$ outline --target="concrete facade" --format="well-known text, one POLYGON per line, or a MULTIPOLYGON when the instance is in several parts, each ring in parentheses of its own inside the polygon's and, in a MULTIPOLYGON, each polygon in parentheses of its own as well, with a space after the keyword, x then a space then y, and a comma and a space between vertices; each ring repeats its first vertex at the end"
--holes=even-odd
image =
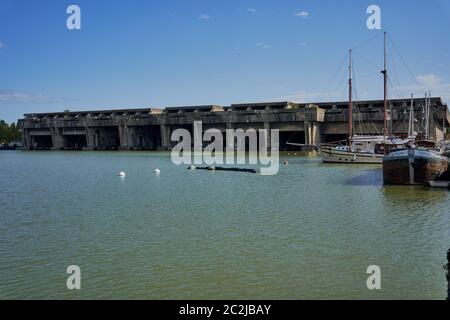
MULTIPOLYGON (((347 134, 347 116, 348 104, 344 102, 305 104, 286 102, 270 102, 265 103, 236 104, 229 106, 208 105, 204 106, 170 107, 163 109, 152 108, 115 110, 43 113, 25 114, 23 119, 19 119, 19 126, 22 130, 24 147, 29 149, 76 150, 169 150, 177 143, 171 141, 171 133, 178 128, 184 128, 193 133, 193 121, 202 121, 203 129, 216 128, 223 132, 227 129, 278 129, 280 133, 280 150, 293 149, 287 142, 317 146, 321 143, 344 139, 347 134)), ((383 101, 355 101, 354 126, 355 134, 380 134, 383 126, 383 101)), ((445 128, 449 126, 450 118, 447 106, 438 98, 431 98, 430 135, 436 138, 443 137, 445 128)), ((406 134, 408 130, 409 99, 389 100, 391 112, 393 134, 406 134)), ((415 99, 414 103, 416 123, 416 131, 420 132, 424 99, 415 99)))

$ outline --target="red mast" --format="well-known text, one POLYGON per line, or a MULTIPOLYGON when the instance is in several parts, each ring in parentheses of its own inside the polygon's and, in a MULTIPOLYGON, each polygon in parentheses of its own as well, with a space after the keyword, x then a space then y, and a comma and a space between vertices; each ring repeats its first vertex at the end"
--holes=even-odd
POLYGON ((353 133, 353 113, 352 92, 352 49, 350 49, 349 52, 349 95, 348 116, 348 146, 350 147, 352 139, 353 133))

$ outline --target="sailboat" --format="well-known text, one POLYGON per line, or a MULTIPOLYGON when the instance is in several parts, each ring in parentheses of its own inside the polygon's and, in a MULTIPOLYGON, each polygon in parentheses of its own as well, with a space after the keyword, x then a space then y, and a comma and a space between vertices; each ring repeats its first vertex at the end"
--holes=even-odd
POLYGON ((386 39, 386 31, 384 34, 384 70, 381 71, 384 77, 384 124, 383 135, 373 136, 359 136, 353 134, 353 114, 352 91, 352 50, 349 50, 349 95, 348 118, 348 140, 347 145, 342 145, 324 144, 319 147, 323 163, 349 163, 382 164, 384 155, 394 149, 402 147, 411 141, 414 138, 409 136, 405 139, 402 139, 388 135, 387 124, 387 62, 386 39))
POLYGON ((375 146, 385 141, 384 136, 357 136, 353 134, 353 112, 352 89, 352 51, 350 48, 349 53, 349 78, 348 82, 349 94, 348 117, 348 139, 346 145, 324 144, 320 145, 319 149, 322 160, 325 163, 356 163, 381 164, 383 160, 383 153, 375 153, 375 146))
POLYGON ((353 135, 353 113, 352 90, 352 51, 350 48, 349 53, 349 94, 348 117, 348 136, 347 145, 322 144, 319 149, 322 160, 325 163, 370 163, 381 164, 383 159, 383 154, 376 154, 374 151, 374 146, 380 142, 379 137, 375 136, 368 136, 358 137, 353 135))
MULTIPOLYGON (((435 186, 441 186, 440 179, 448 169, 448 159, 442 153, 442 151, 437 149, 434 141, 430 140, 429 133, 430 102, 429 100, 431 95, 426 95, 424 115, 425 115, 425 129, 424 140, 415 141, 403 149, 393 151, 386 155, 383 160, 383 176, 384 184, 401 184, 405 185, 428 184, 435 186)), ((410 128, 412 116, 410 114, 410 128)))

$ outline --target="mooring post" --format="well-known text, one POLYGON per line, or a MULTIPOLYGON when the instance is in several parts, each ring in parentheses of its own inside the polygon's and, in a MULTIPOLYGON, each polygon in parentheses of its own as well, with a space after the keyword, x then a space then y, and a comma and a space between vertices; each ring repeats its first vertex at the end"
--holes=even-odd
POLYGON ((447 300, 450 300, 450 270, 449 272, 450 266, 450 249, 448 249, 447 254, 447 263, 444 267, 444 268, 447 272, 446 271, 447 289, 447 300))

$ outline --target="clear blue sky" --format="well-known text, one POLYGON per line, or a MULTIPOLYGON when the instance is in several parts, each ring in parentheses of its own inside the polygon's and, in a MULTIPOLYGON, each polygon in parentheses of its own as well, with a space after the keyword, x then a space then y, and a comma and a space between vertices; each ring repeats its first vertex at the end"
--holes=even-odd
MULTIPOLYGON (((382 65, 382 31, 368 30, 366 26, 366 8, 371 4, 380 5, 382 12, 382 25, 387 31, 421 85, 431 90, 433 95, 450 98, 450 0, 404 1, 370 1, 300 0, 282 1, 208 0, 130 1, 54 0, 0 0, 0 119, 15 121, 25 113, 34 112, 112 108, 159 107, 180 105, 223 104, 272 100, 289 100, 302 102, 346 99, 346 76, 343 62, 349 48, 355 48, 355 69, 356 99, 382 98, 381 76, 376 68, 382 65), (69 31, 66 27, 66 7, 74 3, 81 7, 82 30, 69 31)), ((409 96, 412 91, 423 94, 395 51, 391 50, 391 97, 409 96)))

